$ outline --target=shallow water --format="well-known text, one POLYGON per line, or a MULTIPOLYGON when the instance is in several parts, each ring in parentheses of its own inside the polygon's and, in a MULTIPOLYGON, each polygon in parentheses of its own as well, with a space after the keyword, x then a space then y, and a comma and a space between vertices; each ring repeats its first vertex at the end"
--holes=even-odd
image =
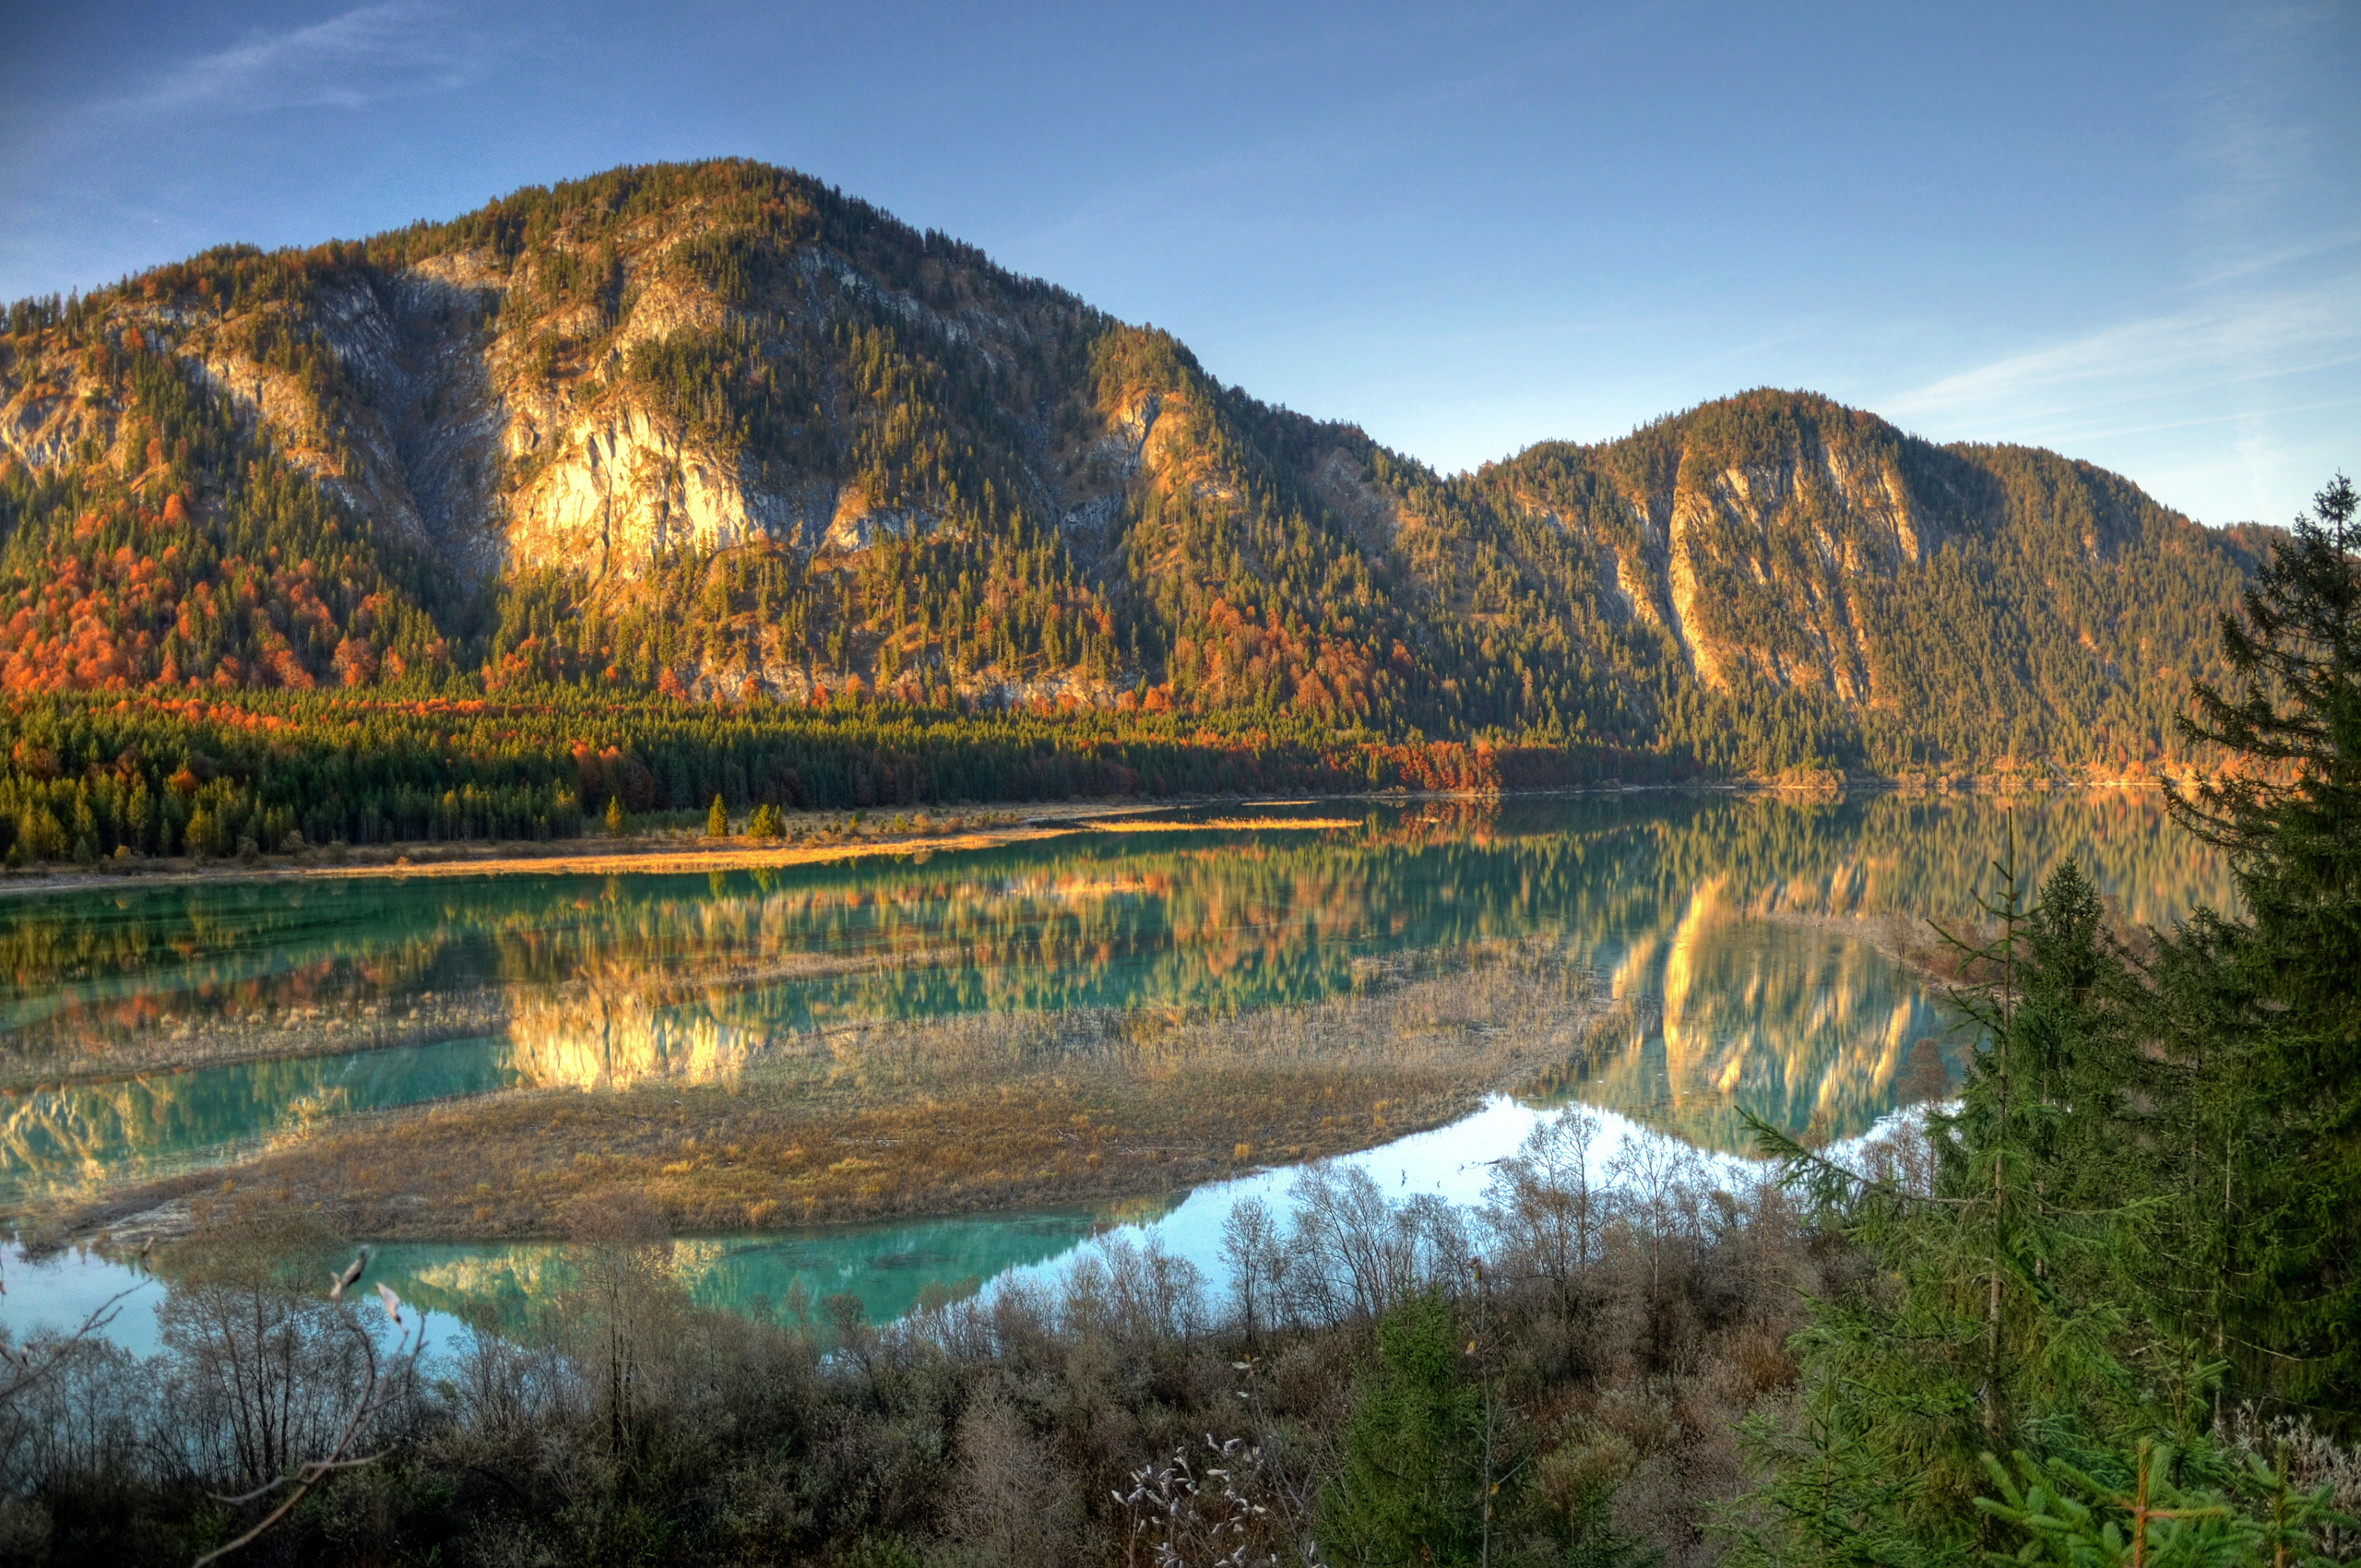
MULTIPOLYGON (((887 1323, 909 1311, 931 1286, 955 1298, 994 1284, 1025 1279, 1050 1286, 1092 1246, 1111 1241, 1156 1246, 1196 1268, 1209 1294, 1226 1287, 1222 1229, 1235 1204, 1253 1197, 1282 1210, 1299 1169, 1279 1167, 1179 1194, 1105 1208, 974 1216, 881 1226, 682 1238, 670 1244, 672 1273, 697 1303, 789 1323, 799 1309, 813 1320, 826 1297, 850 1294, 872 1323, 887 1323)), ((553 1241, 387 1242, 375 1247, 368 1278, 390 1285, 403 1301, 445 1317, 438 1348, 468 1320, 518 1324, 531 1302, 547 1301, 575 1278, 565 1244, 553 1241)), ((106 1336, 144 1356, 161 1348, 156 1310, 166 1299, 162 1284, 133 1266, 82 1249, 31 1264, 13 1244, 0 1251, 8 1292, 0 1317, 15 1336, 68 1332, 118 1291, 125 1292, 106 1336)), ((1337 1159, 1366 1170, 1394 1200, 1423 1193, 1465 1206, 1480 1205, 1494 1164, 1555 1108, 1501 1096, 1462 1121, 1337 1159)), ((1625 1143, 1664 1135, 1608 1111, 1590 1152, 1594 1175, 1603 1174, 1625 1143)), ((1709 1157, 1734 1186, 1750 1162, 1726 1155, 1709 1157)), ((365 1320, 383 1327, 364 1299, 365 1320)))
MULTIPOLYGON (((466 1095, 569 1085, 587 1093, 654 1076, 697 1082, 761 1071, 765 1053, 848 1022, 967 1012, 1095 1007, 1240 1011, 1367 990, 1408 960, 1432 966, 1484 943, 1548 941, 1596 971, 1615 1004, 1598 1040, 1536 1096, 1578 1098, 1707 1150, 1743 1150, 1742 1107, 1787 1127, 1857 1135, 1894 1108, 1916 1041, 1934 1040, 1955 1067, 1963 1049, 1932 988, 1877 950, 1861 921, 1890 914, 1960 920, 2015 821, 2021 871, 2033 879, 2070 853, 2129 919, 2153 923, 2232 897, 2225 868, 2166 825, 2154 796, 2110 792, 2023 804, 1872 797, 1838 802, 1647 793, 1516 799, 1493 806, 1321 802, 1294 812, 1354 826, 1076 835, 997 849, 708 875, 531 875, 137 886, 0 901, 0 1206, 227 1159, 344 1115, 466 1095), (174 1068, 171 1063, 257 1050, 274 1060, 174 1068)), ((904 1308, 921 1287, 1043 1265, 1108 1216, 977 1218, 805 1237, 711 1238, 682 1244, 685 1276, 717 1303, 850 1289, 880 1316, 904 1308)), ((455 1243, 387 1250, 386 1264, 431 1301, 530 1293, 553 1252, 531 1245, 455 1243)), ((1431 1138, 1464 1163, 1506 1152, 1527 1109, 1504 1101, 1431 1138)), ((1181 1194, 1161 1229, 1184 1251, 1208 1232, 1182 1218, 1216 1196, 1181 1194)), ((1365 1158, 1407 1160, 1415 1137, 1365 1158)))

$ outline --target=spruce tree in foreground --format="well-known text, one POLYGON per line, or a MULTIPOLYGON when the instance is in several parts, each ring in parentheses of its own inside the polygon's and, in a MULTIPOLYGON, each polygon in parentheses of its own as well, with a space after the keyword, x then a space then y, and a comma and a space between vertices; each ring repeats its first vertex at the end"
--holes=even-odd
POLYGON ((1800 1420, 1786 1431, 1760 1421, 1748 1432, 1772 1476, 1754 1502, 1768 1522, 1742 1532, 1741 1561, 1855 1564, 1941 1562, 1998 1544, 1995 1525, 1976 1510, 1989 1453, 2088 1458, 2106 1434, 2138 1421, 2140 1400, 2121 1357, 2131 1337, 2126 1313, 2093 1284, 2108 1277, 2107 1259, 2135 1249, 2138 1212, 2093 1191, 2077 1170, 2094 1141, 2087 1087, 2113 1033, 2099 999, 2107 959, 2097 944, 2096 897, 2071 863, 2061 866, 2029 909, 2012 851, 1995 866, 2000 891, 1981 901, 1999 936, 1975 955, 1989 983, 1953 997, 1983 1037, 1954 1110, 1928 1112, 1929 1181, 1857 1173, 1756 1123, 1765 1147, 1878 1267, 1855 1292, 1816 1303, 1811 1325, 1796 1345, 1803 1378, 1800 1420))
POLYGON ((1482 1395, 1459 1373, 1460 1350, 1451 1303, 1440 1295, 1427 1295, 1397 1307, 1378 1327, 1379 1364, 1345 1433, 1343 1470, 1322 1503, 1322 1538, 1336 1562, 1370 1564, 1473 1563, 1483 1545, 1482 1395))
POLYGON ((2172 802, 2179 822, 2233 855, 2245 916, 2200 909, 2142 964, 2107 937, 2096 891, 2068 863, 2023 911, 2012 864, 1987 909, 2001 936, 1979 954, 1987 984, 1957 997, 1983 1037, 1956 1110, 1928 1117, 1932 1178, 1917 1183, 1842 1167, 1757 1123, 1763 1144, 1876 1265, 1857 1289, 1815 1305, 1811 1327, 1797 1342, 1803 1393, 1797 1418, 1750 1428, 1767 1479, 1730 1520, 1740 1562, 1902 1564, 1973 1561, 2147 1564, 2314 1562, 2330 1531, 2353 1527, 2289 1481, 2287 1455, 2239 1442, 2225 1416, 2247 1404, 2347 1436, 2361 1427, 2361 637, 2354 488, 2340 477, 2261 574, 2224 649, 2247 683, 2236 700, 2201 688, 2188 733, 2229 754, 2224 778, 2172 802))
POLYGON ((2285 1466, 2224 1442, 2213 1417, 2224 1368, 2154 1305, 2159 1253, 2154 1234, 2171 1217, 2147 1189, 2169 1146, 2143 1081, 2130 1075, 2129 969, 2100 932, 2095 892, 2070 861, 2056 871, 2029 911, 2011 893, 1993 902, 2002 934, 1987 948, 1989 989, 1959 999, 1986 1035, 1955 1110, 1928 1116, 1932 1179, 1922 1185, 1845 1168, 1762 1127, 1764 1141, 1877 1267, 1854 1291, 1814 1304, 1812 1325, 1793 1345, 1801 1368, 1800 1409, 1793 1421, 1752 1420, 1745 1431, 1767 1478, 1731 1519, 1738 1563, 1912 1566, 1973 1561, 2151 1565, 2323 1561, 2303 1546, 2331 1526, 2351 1526, 2290 1481, 2285 1466))
POLYGON ((2355 486, 2340 474, 2274 554, 2246 598, 2244 624, 2225 618, 2223 650, 2244 684, 2234 697, 2201 685, 2183 733, 2227 751, 2233 769, 2170 803, 2179 822, 2232 854, 2245 918, 2202 909, 2159 953, 2160 1031, 2191 1067, 2191 1160, 2203 1176, 2182 1184, 2189 1264, 2203 1295, 2194 1302, 2221 1357, 2239 1369, 2238 1382, 2272 1392, 2347 1439, 2361 1432, 2361 555, 2355 486))

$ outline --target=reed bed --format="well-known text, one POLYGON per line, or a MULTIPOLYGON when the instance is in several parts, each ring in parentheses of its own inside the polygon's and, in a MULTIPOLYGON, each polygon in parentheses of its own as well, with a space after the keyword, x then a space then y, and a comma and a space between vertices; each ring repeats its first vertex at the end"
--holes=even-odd
POLYGON ((1213 1016, 1145 1010, 977 1015, 852 1026, 768 1040, 736 1075, 696 1085, 658 1076, 617 1088, 533 1090, 352 1120, 240 1164, 53 1212, 57 1232, 136 1231, 146 1209, 211 1188, 261 1191, 314 1210, 347 1233, 396 1239, 557 1236, 584 1207, 644 1199, 676 1230, 744 1229, 1109 1201, 1370 1146, 1465 1114, 1488 1094, 1535 1081, 1583 1050, 1600 1003, 1595 976, 1552 943, 1517 943, 1461 948, 1447 968, 1427 957, 1363 965, 1354 992, 1314 1003, 1213 1016))

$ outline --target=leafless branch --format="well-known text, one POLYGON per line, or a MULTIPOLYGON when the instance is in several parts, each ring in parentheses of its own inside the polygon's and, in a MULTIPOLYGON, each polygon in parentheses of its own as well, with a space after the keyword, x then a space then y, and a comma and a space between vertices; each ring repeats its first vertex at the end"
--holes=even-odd
POLYGON ((77 1343, 101 1332, 113 1322, 125 1299, 141 1288, 137 1284, 120 1289, 90 1312, 80 1325, 63 1336, 24 1341, 13 1353, 0 1346, 0 1364, 9 1368, 7 1381, 0 1384, 0 1406, 4 1406, 50 1373, 77 1343))
POLYGON ((343 1292, 357 1279, 368 1258, 365 1248, 352 1266, 332 1281, 330 1301, 343 1328, 356 1341, 365 1370, 361 1393, 327 1453, 240 1497, 219 1499, 234 1506, 255 1502, 284 1487, 291 1489, 279 1505, 243 1535, 196 1559, 191 1568, 204 1568, 254 1542, 288 1515, 319 1481, 337 1471, 365 1467, 384 1457, 385 1450, 363 1455, 349 1455, 348 1449, 407 1391, 426 1342, 426 1314, 421 1309, 414 1324, 404 1324, 396 1296, 381 1284, 378 1291, 397 1331, 391 1351, 382 1359, 374 1340, 354 1314, 343 1292))

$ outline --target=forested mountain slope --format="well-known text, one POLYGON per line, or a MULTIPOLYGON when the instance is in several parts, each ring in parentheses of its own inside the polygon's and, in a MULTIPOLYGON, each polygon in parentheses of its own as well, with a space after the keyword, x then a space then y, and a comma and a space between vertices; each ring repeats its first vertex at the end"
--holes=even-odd
POLYGON ((2035 449, 1931 445, 1811 395, 1757 392, 1706 405, 1600 446, 1541 445, 1475 474, 1444 479, 1343 426, 1267 406, 1206 374, 1184 347, 792 172, 728 161, 633 169, 510 196, 459 220, 299 251, 218 250, 72 302, 20 302, 0 343, 0 682, 12 691, 357 687, 526 698, 552 687, 727 702, 1081 706, 1312 733, 1627 746, 1717 774, 1835 765, 1889 772, 1988 766, 2008 758, 2112 769, 2165 758, 2191 679, 2214 677, 2212 624, 2253 567, 2260 538, 2200 529, 2116 476, 2035 449))

